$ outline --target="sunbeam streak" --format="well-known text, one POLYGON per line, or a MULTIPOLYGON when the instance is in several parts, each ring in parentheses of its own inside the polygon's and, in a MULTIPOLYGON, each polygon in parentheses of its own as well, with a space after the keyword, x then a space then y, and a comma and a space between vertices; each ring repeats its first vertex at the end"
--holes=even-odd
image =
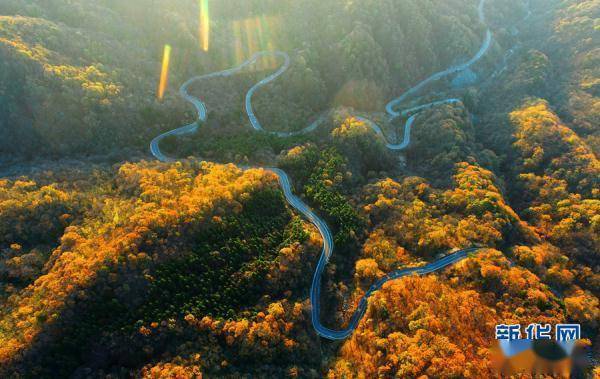
POLYGON ((159 84, 157 93, 157 97, 160 101, 163 99, 166 88, 168 84, 169 69, 170 61, 171 50, 171 46, 167 44, 164 47, 162 66, 159 84))
POLYGON ((209 0, 200 0, 200 8, 199 31, 199 37, 201 48, 205 52, 209 50, 210 36, 210 23, 209 4, 209 0))

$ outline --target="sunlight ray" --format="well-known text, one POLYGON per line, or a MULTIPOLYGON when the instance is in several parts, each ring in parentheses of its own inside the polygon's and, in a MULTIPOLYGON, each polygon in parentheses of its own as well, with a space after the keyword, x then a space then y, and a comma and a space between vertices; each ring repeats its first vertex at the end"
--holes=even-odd
POLYGON ((209 4, 209 0, 200 0, 200 8, 199 31, 199 37, 201 48, 205 52, 209 50, 210 38, 210 21, 209 4))
POLYGON ((163 99, 166 88, 168 84, 169 68, 170 63, 171 47, 170 45, 166 44, 164 47, 162 66, 159 84, 157 93, 157 97, 160 101, 163 99))

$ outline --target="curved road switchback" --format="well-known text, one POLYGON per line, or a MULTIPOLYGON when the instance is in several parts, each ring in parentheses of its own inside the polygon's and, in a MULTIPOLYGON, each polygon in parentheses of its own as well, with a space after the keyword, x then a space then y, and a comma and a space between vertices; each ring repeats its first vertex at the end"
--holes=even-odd
MULTIPOLYGON (((507 69, 510 58, 521 48, 521 42, 516 42, 512 47, 507 50, 503 57, 502 63, 499 68, 497 68, 483 85, 483 87, 487 86, 494 79, 503 73, 507 69)), ((519 26, 523 24, 527 21, 533 16, 533 12, 531 10, 531 0, 527 0, 526 5, 526 13, 524 17, 513 25, 514 30, 513 35, 515 37, 519 36, 521 33, 519 26)), ((535 17, 540 17, 547 13, 553 11, 550 9, 543 14, 539 14, 535 17)))
MULTIPOLYGON (((440 259, 420 267, 406 268, 391 272, 373 284, 361 299, 347 326, 339 330, 333 330, 326 327, 320 322, 320 299, 323 273, 334 251, 334 245, 332 233, 328 225, 301 199, 293 193, 291 181, 286 172, 278 168, 273 167, 239 166, 244 170, 255 168, 260 168, 273 172, 277 177, 285 198, 289 205, 301 214, 317 228, 323 239, 322 251, 313 276, 310 292, 312 326, 319 335, 330 340, 341 340, 350 336, 358 326, 366 311, 369 297, 383 286, 386 282, 414 274, 425 275, 441 270, 460 261, 477 252, 480 248, 468 248, 452 252, 440 259)), ((218 77, 228 77, 239 73, 245 68, 254 64, 262 57, 271 56, 280 58, 283 62, 277 71, 256 83, 246 94, 245 109, 252 127, 257 131, 276 135, 282 137, 288 137, 313 131, 326 119, 327 112, 318 117, 316 121, 299 131, 293 132, 276 132, 265 130, 253 110, 252 99, 257 90, 280 77, 290 67, 290 59, 288 54, 278 51, 265 51, 257 53, 237 67, 191 78, 180 87, 180 95, 193 106, 197 114, 196 122, 181 127, 162 134, 153 139, 150 145, 151 152, 159 161, 170 162, 175 160, 160 152, 160 142, 165 138, 171 136, 179 136, 197 132, 200 125, 206 122, 207 112, 205 103, 190 94, 188 90, 192 84, 206 79, 218 77)), ((404 150, 410 143, 411 129, 418 115, 424 110, 444 104, 459 103, 461 99, 453 98, 436 101, 402 110, 396 109, 408 99, 416 94, 427 85, 442 78, 465 70, 481 59, 491 47, 492 33, 488 26, 482 45, 476 54, 466 62, 434 74, 417 84, 386 105, 386 110, 390 120, 400 117, 409 117, 405 123, 403 141, 399 143, 392 142, 387 139, 381 127, 374 122, 363 117, 357 117, 373 129, 375 133, 385 140, 387 147, 392 150, 404 150)), ((478 11, 480 22, 485 24, 485 15, 484 8, 486 0, 480 0, 478 11)))

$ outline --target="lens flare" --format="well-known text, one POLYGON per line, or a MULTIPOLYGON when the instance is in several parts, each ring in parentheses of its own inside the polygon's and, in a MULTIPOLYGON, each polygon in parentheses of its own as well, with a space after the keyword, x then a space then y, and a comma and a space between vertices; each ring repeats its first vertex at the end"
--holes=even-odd
POLYGON ((256 24, 256 19, 245 19, 243 25, 244 29, 244 33, 246 37, 246 44, 247 50, 249 54, 253 54, 259 50, 256 43, 257 41, 255 36, 256 24))
POLYGON ((169 70, 171 50, 171 46, 167 44, 164 47, 162 66, 160 80, 157 93, 157 98, 162 101, 168 82, 169 70))
POLYGON ((243 33, 241 21, 237 20, 232 23, 232 30, 234 38, 234 61, 236 65, 242 63, 246 54, 244 47, 244 42, 242 36, 243 33))
MULTIPOLYGON (((232 52, 233 64, 239 64, 251 55, 260 51, 268 50, 272 51, 276 49, 276 45, 272 36, 273 30, 280 30, 279 21, 278 17, 261 15, 261 16, 238 20, 232 20, 230 24, 230 32, 233 36, 233 50, 232 52)), ((271 69, 278 66, 279 62, 275 56, 268 56, 259 60, 257 67, 261 70, 271 69)))
MULTIPOLYGON (((275 50, 276 47, 273 41, 273 35, 274 31, 280 30, 277 25, 279 20, 277 17, 269 16, 264 16, 258 21, 261 26, 261 30, 260 30, 263 35, 263 49, 268 50, 275 50)), ((265 63, 267 68, 272 68, 277 66, 277 58, 271 55, 265 63)))
POLYGON ((199 37, 201 48, 205 52, 209 50, 210 32, 210 25, 209 4, 209 0, 200 0, 200 9, 199 32, 199 37))

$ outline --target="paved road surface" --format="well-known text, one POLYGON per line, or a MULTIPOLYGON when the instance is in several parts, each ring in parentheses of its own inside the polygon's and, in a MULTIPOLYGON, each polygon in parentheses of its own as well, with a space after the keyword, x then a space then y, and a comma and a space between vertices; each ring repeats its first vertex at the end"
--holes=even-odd
MULTIPOLYGON (((464 259, 469 255, 477 252, 480 248, 468 248, 449 253, 444 257, 424 266, 397 270, 390 273, 373 284, 360 301, 347 327, 340 330, 331 330, 320 323, 320 296, 322 275, 334 251, 332 232, 326 223, 305 203, 293 193, 290 177, 280 168, 266 167, 277 176, 287 202, 307 219, 317 227, 323 239, 323 248, 313 278, 310 291, 312 324, 317 333, 322 337, 333 340, 345 339, 353 333, 366 311, 369 297, 388 281, 415 274, 424 275, 439 271, 464 259)), ((326 119, 327 111, 307 127, 297 132, 274 132, 265 130, 255 114, 252 105, 252 99, 257 90, 275 80, 290 67, 290 59, 287 53, 277 51, 275 52, 259 52, 237 67, 222 71, 194 77, 185 82, 180 89, 180 95, 194 106, 197 113, 197 122, 164 133, 152 140, 150 147, 151 153, 160 161, 167 162, 175 160, 161 153, 160 142, 168 136, 179 136, 196 132, 201 124, 206 122, 207 114, 205 103, 189 94, 188 89, 194 83, 208 78, 233 76, 265 56, 276 56, 284 61, 277 71, 255 84, 246 94, 245 106, 248 119, 255 130, 284 137, 288 137, 313 131, 326 119)), ((427 85, 442 78, 465 70, 481 59, 489 49, 492 41, 492 34, 488 27, 483 43, 477 53, 465 63, 454 66, 430 76, 387 104, 386 110, 390 119, 401 117, 409 117, 405 124, 403 141, 397 144, 389 141, 376 123, 363 117, 358 117, 372 128, 385 141, 388 148, 394 150, 404 150, 410 143, 411 129, 419 113, 424 110, 444 104, 459 103, 460 99, 453 98, 441 100, 403 110, 397 110, 407 99, 416 94, 427 85)), ((485 23, 484 7, 486 0, 480 0, 478 11, 480 22, 485 23)), ((242 169, 259 168, 251 166, 241 166, 242 169)))

